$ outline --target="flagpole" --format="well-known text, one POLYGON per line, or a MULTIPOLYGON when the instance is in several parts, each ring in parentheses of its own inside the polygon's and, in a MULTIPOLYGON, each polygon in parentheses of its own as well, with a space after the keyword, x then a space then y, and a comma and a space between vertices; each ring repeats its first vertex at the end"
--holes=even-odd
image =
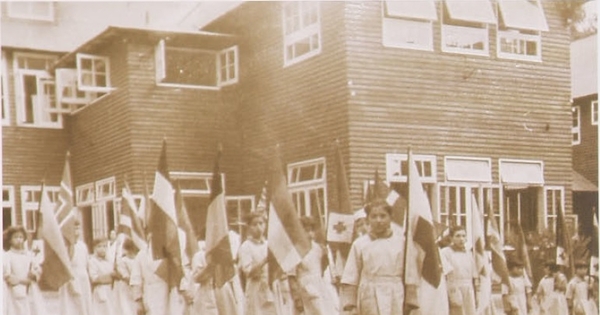
MULTIPOLYGON (((402 283, 404 287, 404 291, 407 292, 406 287, 406 280, 407 270, 406 266, 407 266, 408 243, 410 224, 409 220, 410 214, 410 191, 408 191, 406 198, 407 200, 407 204, 405 216, 404 237, 404 246, 403 269, 402 283)), ((412 153, 411 146, 409 145, 407 154, 408 166, 407 179, 407 183, 410 183, 410 174, 410 169, 412 161, 412 153)), ((407 308, 407 302, 406 304, 407 296, 405 292, 403 303, 403 313, 407 308)), ((407 189, 410 190, 410 184, 409 184, 407 189)), ((405 315, 410 315, 409 313, 405 315)))

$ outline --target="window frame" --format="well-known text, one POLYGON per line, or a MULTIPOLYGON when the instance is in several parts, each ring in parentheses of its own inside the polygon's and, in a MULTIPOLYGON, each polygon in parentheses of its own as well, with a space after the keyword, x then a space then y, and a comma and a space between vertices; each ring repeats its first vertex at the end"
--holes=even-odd
POLYGON ((91 54, 77 53, 76 56, 77 85, 80 91, 92 92, 109 93, 114 90, 111 84, 110 58, 107 56, 93 55, 91 54), (106 78, 106 86, 86 85, 83 84, 83 74, 82 63, 85 59, 90 60, 91 64, 91 70, 84 69, 86 70, 84 71, 91 74, 94 82, 98 72, 95 71, 95 61, 99 60, 105 63, 105 70, 104 74, 106 78))
POLYGON ((385 47, 409 49, 425 51, 434 51, 434 47, 433 24, 433 20, 429 20, 424 18, 420 18, 414 17, 415 18, 396 16, 390 15, 387 11, 387 1, 381 1, 382 23, 382 45, 385 47), (429 35, 427 44, 422 45, 409 43, 405 41, 403 42, 394 41, 386 34, 391 34, 402 29, 409 32, 418 26, 426 30, 429 35))
POLYGON ((595 100, 591 101, 590 111, 591 115, 591 124, 597 126, 598 124, 598 100, 595 100))
POLYGON ((327 172, 326 157, 321 157, 319 158, 290 163, 287 166, 287 184, 288 190, 293 199, 296 210, 299 215, 306 215, 311 216, 313 211, 311 200, 312 192, 316 192, 318 197, 321 188, 323 191, 323 200, 316 200, 318 201, 322 201, 323 209, 315 209, 315 212, 322 216, 320 219, 320 223, 324 225, 327 219, 328 213, 327 184, 327 172), (300 170, 304 167, 310 167, 315 166, 315 174, 321 167, 321 177, 308 180, 300 180, 300 170), (294 195, 297 198, 303 197, 304 208, 302 210, 298 205, 300 199, 294 199, 294 195), (293 179, 294 170, 298 170, 297 175, 298 179, 297 181, 293 179))
POLYGON ((538 34, 531 34, 523 33, 527 30, 522 30, 509 28, 502 30, 498 24, 496 32, 497 34, 496 38, 497 38, 496 46, 497 48, 497 57, 500 59, 521 60, 523 61, 542 62, 542 42, 541 31, 534 31, 538 34), (537 49, 536 55, 530 55, 506 52, 501 51, 502 45, 502 39, 510 39, 515 41, 519 41, 520 45, 522 40, 526 43, 531 41, 535 41, 537 49))
MULTIPOLYGON (((548 229, 549 228, 553 231, 556 231, 556 225, 558 213, 559 209, 563 211, 563 215, 567 215, 564 211, 565 207, 565 186, 544 186, 543 190, 544 228, 548 229), (557 200, 554 198, 556 192, 559 192, 560 201, 560 205, 556 206, 553 202, 557 200), (548 205, 548 193, 552 191, 552 205, 548 205), (553 219, 553 225, 549 226, 549 221, 553 219)), ((570 232, 576 232, 575 230, 570 232)))
POLYGON ((3 209, 6 208, 10 208, 11 210, 11 221, 12 225, 16 225, 17 223, 16 205, 15 194, 15 186, 11 185, 3 185, 3 194, 5 190, 8 191, 9 199, 11 200, 2 200, 3 209))
POLYGON ((95 186, 94 182, 90 182, 92 183, 88 183, 77 186, 75 190, 76 192, 76 205, 79 207, 90 206, 94 203, 95 199, 95 186), (83 198, 85 195, 87 198, 83 198), (85 192, 86 194, 83 193, 85 192))
POLYGON ((114 176, 106 178, 94 182, 95 193, 94 196, 96 201, 102 201, 113 200, 117 197, 116 190, 116 180, 114 176), (108 186, 108 190, 107 194, 104 194, 104 188, 108 186))
POLYGON ((309 2, 291 1, 289 2, 283 2, 281 8, 283 39, 283 67, 285 68, 311 58, 320 54, 322 50, 321 12, 320 2, 309 2), (288 47, 292 46, 304 40, 309 39, 309 47, 311 44, 311 39, 313 36, 317 36, 317 48, 311 50, 310 47, 308 52, 298 56, 288 56, 288 47), (299 16, 299 29, 288 34, 287 33, 287 23, 288 17, 286 14, 286 7, 294 4, 298 4, 294 16, 299 16), (305 9, 302 5, 315 5, 317 18, 316 22, 305 26, 303 17, 305 9))
POLYGON ((222 50, 216 54, 217 61, 216 65, 217 67, 217 84, 219 87, 232 85, 239 82, 239 50, 237 45, 230 47, 222 50), (233 52, 234 57, 233 70, 234 74, 232 78, 228 76, 224 79, 222 77, 222 70, 225 68, 226 73, 229 73, 228 68, 232 66, 229 62, 228 54, 233 52), (224 65, 221 64, 221 58, 223 55, 225 56, 226 64, 224 65))
POLYGON ((571 136, 572 134, 571 140, 571 144, 573 145, 577 145, 581 144, 581 113, 580 106, 573 106, 572 109, 572 117, 571 136), (572 126, 575 121, 577 122, 577 126, 572 126), (577 135, 577 139, 572 138, 576 135, 577 135))
POLYGON ((486 23, 474 21, 472 22, 452 19, 450 15, 450 11, 445 0, 441 4, 440 26, 441 40, 441 52, 448 53, 470 55, 488 57, 490 56, 489 31, 491 23, 486 23), (451 41, 447 38, 454 32, 461 34, 464 38, 465 34, 470 36, 475 35, 485 37, 482 41, 485 47, 481 50, 477 50, 448 46, 451 41), (478 27, 449 24, 454 21, 477 24, 483 25, 485 27, 478 27))
POLYGON ((11 124, 10 113, 10 107, 8 73, 8 62, 6 57, 6 53, 1 53, 1 61, 2 69, 0 74, 1 78, 2 90, 1 96, 2 100, 2 109, 5 115, 2 119, 2 125, 7 126, 11 124))
MULTIPOLYGON (((170 179, 172 182, 184 180, 203 180, 207 189, 181 189, 182 196, 194 196, 203 197, 210 196, 211 192, 211 186, 212 182, 213 174, 212 172, 196 172, 174 171, 170 171, 169 174, 170 179)), ((223 192, 225 193, 225 174, 221 172, 221 180, 223 192)))
MULTIPOLYGON (((30 12, 26 13, 18 12, 14 12, 15 8, 13 6, 16 2, 6 2, 7 6, 6 8, 7 12, 7 16, 10 18, 31 20, 38 21, 50 22, 54 22, 55 18, 54 2, 50 1, 38 2, 37 1, 34 3, 41 3, 49 5, 48 10, 48 15, 35 15, 30 12)), ((21 4, 28 4, 29 11, 31 11, 31 6, 34 2, 33 1, 29 2, 21 1, 17 1, 21 4)))
POLYGON ((457 156, 444 156, 444 168, 445 180, 448 182, 465 182, 488 183, 492 182, 492 158, 477 157, 457 156), (487 174, 490 177, 485 179, 487 180, 482 181, 475 179, 462 178, 454 179, 449 179, 448 177, 449 161, 457 161, 470 162, 468 161, 477 162, 487 162, 487 174))
MULTIPOLYGON (((242 201, 246 200, 251 202, 250 212, 256 212, 256 199, 254 195, 233 195, 231 196, 225 196, 225 204, 226 208, 228 207, 230 202, 236 202, 237 206, 237 221, 229 222, 227 224, 238 223, 243 223, 244 221, 243 212, 242 201)), ((239 235, 243 235, 242 232, 242 224, 237 224, 237 231, 239 235)), ((229 215, 228 218, 229 220, 229 215)))
MULTIPOLYGON (((21 215, 22 213, 21 221, 22 225, 28 233, 35 232, 37 228, 37 212, 39 211, 40 203, 41 199, 36 201, 37 200, 31 201, 27 200, 28 193, 30 192, 33 194, 39 192, 41 198, 42 185, 24 185, 20 187, 21 199, 21 215), (34 212, 33 219, 33 227, 31 230, 28 226, 27 217, 27 211, 34 212)), ((45 186, 46 192, 53 193, 49 196, 55 208, 57 204, 58 196, 60 190, 60 186, 45 186)))
MULTIPOLYGON (((408 162, 408 155, 406 154, 386 153, 386 181, 389 183, 397 182, 402 183, 406 183, 408 180, 408 174, 402 174, 402 162, 408 162), (397 176, 394 171, 399 171, 397 176), (398 167, 396 167, 396 163, 400 163, 398 167)), ((429 162, 430 164, 431 176, 425 176, 418 174, 422 184, 433 184, 437 183, 437 155, 421 155, 413 154, 413 160, 422 166, 419 170, 424 169, 424 163, 429 162)))

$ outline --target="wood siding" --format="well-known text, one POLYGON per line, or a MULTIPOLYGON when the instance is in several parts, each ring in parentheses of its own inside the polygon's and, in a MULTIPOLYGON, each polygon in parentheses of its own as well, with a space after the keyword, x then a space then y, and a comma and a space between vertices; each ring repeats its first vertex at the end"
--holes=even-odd
POLYGON ((597 94, 596 94, 574 100, 574 106, 579 106, 581 118, 580 122, 581 134, 580 133, 581 140, 580 144, 572 146, 573 158, 573 169, 575 170, 592 182, 597 186, 598 184, 598 125, 592 125, 591 114, 591 101, 597 101, 597 94))
MULTIPOLYGON (((410 144, 415 154, 432 154, 437 156, 438 181, 444 181, 444 155, 492 158, 493 181, 498 183, 498 158, 543 160, 545 181, 548 185, 562 185, 566 187, 567 211, 570 211, 570 179, 571 175, 569 83, 569 36, 552 4, 544 1, 544 7, 550 30, 542 33, 542 63, 500 59, 496 57, 495 26, 489 29, 490 57, 483 57, 441 52, 441 39, 440 22, 434 22, 434 52, 382 47, 382 1, 366 2, 345 2, 345 17, 348 34, 347 40, 348 78, 350 83, 349 120, 351 187, 355 204, 358 203, 363 181, 371 178, 375 168, 385 169, 385 153, 405 153, 410 144)), ((441 2, 436 2, 441 17, 441 2)))

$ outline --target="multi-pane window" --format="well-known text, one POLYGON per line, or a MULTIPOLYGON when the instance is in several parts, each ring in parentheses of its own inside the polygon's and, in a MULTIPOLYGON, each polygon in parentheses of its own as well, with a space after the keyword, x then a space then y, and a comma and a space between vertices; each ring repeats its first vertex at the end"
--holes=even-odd
POLYGON ((321 39, 320 2, 297 2, 283 2, 283 10, 284 54, 284 66, 288 66, 317 55, 321 52, 321 39))
POLYGON ((537 61, 541 61, 541 31, 548 31, 548 27, 542 7, 538 0, 498 0, 499 14, 498 35, 497 37, 498 57, 503 58, 537 61))
POLYGON ((326 171, 325 158, 320 158, 312 160, 289 164, 287 168, 288 174, 288 188, 292 196, 293 202, 300 216, 310 216, 321 219, 321 224, 324 224, 327 217, 327 206, 326 171))
POLYGON ((103 179, 95 182, 95 202, 92 206, 93 238, 104 237, 109 237, 109 232, 117 227, 117 213, 115 205, 116 195, 115 186, 116 184, 114 177, 103 179))
MULTIPOLYGON (((21 202, 22 220, 24 228, 29 232, 35 232, 37 228, 38 214, 41 198, 41 186, 21 186, 21 202)), ((49 198, 53 205, 53 207, 57 205, 58 199, 59 187, 54 187, 46 186, 46 191, 48 194, 49 198)))
POLYGON ((244 221, 245 216, 256 209, 255 200, 254 196, 225 196, 226 202, 227 216, 228 222, 232 227, 236 229, 239 235, 243 235, 242 224, 244 221))
MULTIPOLYGON (((408 168, 408 156, 405 154, 386 154, 386 178, 388 182, 407 182, 408 168)), ((420 178, 422 183, 434 183, 437 181, 436 166, 436 156, 432 155, 413 155, 413 160, 415 161, 420 178)))
POLYGON ((573 107, 572 108, 572 126, 571 130, 572 136, 572 145, 576 145, 581 143, 581 121, 580 108, 579 106, 575 106, 573 107))
POLYGON ((56 103, 57 105, 55 111, 58 113, 70 113, 78 110, 84 107, 96 98, 103 93, 84 91, 78 88, 77 69, 55 69, 56 91, 56 103))
POLYGON ((54 2, 48 1, 38 1, 34 2, 26 1, 9 1, 11 2, 6 2, 7 6, 7 16, 11 18, 27 19, 30 20, 47 21, 51 22, 54 21, 54 2))
POLYGON ((2 218, 3 226, 3 232, 9 227, 16 224, 15 204, 15 200, 14 187, 12 186, 3 186, 3 197, 2 201, 3 207, 3 214, 2 218))
MULTIPOLYGON (((545 221, 545 227, 552 231, 556 231, 556 225, 558 212, 562 211, 564 216, 564 187, 550 186, 546 186, 544 189, 544 193, 545 201, 544 205, 545 221)), ((570 231, 574 233, 577 231, 570 231)))
POLYGON ((111 92, 110 77, 110 67, 109 58, 104 56, 98 56, 78 53, 76 57, 77 67, 77 82, 79 90, 83 91, 98 92, 111 92))
POLYGON ((56 106, 55 91, 54 82, 47 71, 49 69, 56 58, 52 56, 33 54, 19 53, 15 53, 14 63, 16 107, 17 109, 17 121, 18 125, 58 128, 62 127, 62 117, 53 111, 56 106))
POLYGON ((496 19, 492 5, 489 0, 473 1, 467 1, 445 0, 443 6, 442 39, 442 51, 447 52, 489 56, 488 24, 496 24, 496 19))
POLYGON ((591 121, 592 125, 598 125, 598 102, 597 100, 591 102, 591 121))
POLYGON ((382 44, 387 47, 393 47, 423 50, 433 50, 433 32, 432 21, 437 21, 437 15, 434 1, 384 1, 383 7, 382 44))
POLYGON ((219 53, 217 58, 218 76, 218 81, 220 86, 227 85, 237 83, 239 75, 238 72, 238 48, 239 47, 235 46, 224 50, 219 53))

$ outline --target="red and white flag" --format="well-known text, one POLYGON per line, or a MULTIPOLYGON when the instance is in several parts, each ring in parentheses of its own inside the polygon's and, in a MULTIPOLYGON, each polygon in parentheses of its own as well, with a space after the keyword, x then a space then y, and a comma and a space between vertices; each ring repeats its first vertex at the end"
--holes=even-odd
POLYGON ((122 207, 119 219, 118 233, 126 235, 131 239, 138 249, 142 249, 147 246, 145 234, 141 219, 138 215, 138 208, 130 190, 129 186, 126 182, 122 192, 122 199, 123 197, 122 207))
POLYGON ((348 254, 350 245, 352 242, 354 219, 354 213, 351 206, 350 195, 345 168, 342 155, 339 146, 336 141, 335 149, 336 177, 337 186, 336 184, 338 205, 336 209, 331 209, 329 213, 327 232, 327 240, 331 246, 335 247, 335 251, 342 250, 344 258, 348 254))
POLYGON ((235 267, 229 237, 224 191, 223 190, 219 163, 221 152, 219 149, 213 172, 213 177, 211 185, 211 193, 206 222, 211 222, 207 224, 206 233, 206 253, 207 261, 214 269, 214 283, 216 287, 221 287, 235 276, 235 267))
POLYGON ((67 152, 64 169, 63 170, 63 176, 60 184, 60 188, 58 196, 58 202, 54 211, 62 233, 64 237, 70 245, 74 245, 76 241, 75 227, 75 223, 78 211, 75 206, 70 166, 70 153, 67 152))
POLYGON ((42 188, 40 204, 41 224, 39 228, 39 234, 43 240, 44 248, 44 260, 42 264, 43 273, 41 275, 40 284, 41 286, 55 291, 73 278, 70 268, 71 264, 67 247, 66 247, 61 230, 55 216, 54 207, 48 196, 45 185, 42 188))
POLYGON ((282 169, 282 165, 278 154, 277 153, 271 167, 269 184, 270 190, 270 204, 268 218, 268 229, 267 234, 269 254, 269 277, 271 282, 280 276, 277 272, 289 273, 300 263, 302 259, 309 251, 312 246, 307 234, 301 224, 293 203, 292 197, 287 188, 286 180, 282 169))

